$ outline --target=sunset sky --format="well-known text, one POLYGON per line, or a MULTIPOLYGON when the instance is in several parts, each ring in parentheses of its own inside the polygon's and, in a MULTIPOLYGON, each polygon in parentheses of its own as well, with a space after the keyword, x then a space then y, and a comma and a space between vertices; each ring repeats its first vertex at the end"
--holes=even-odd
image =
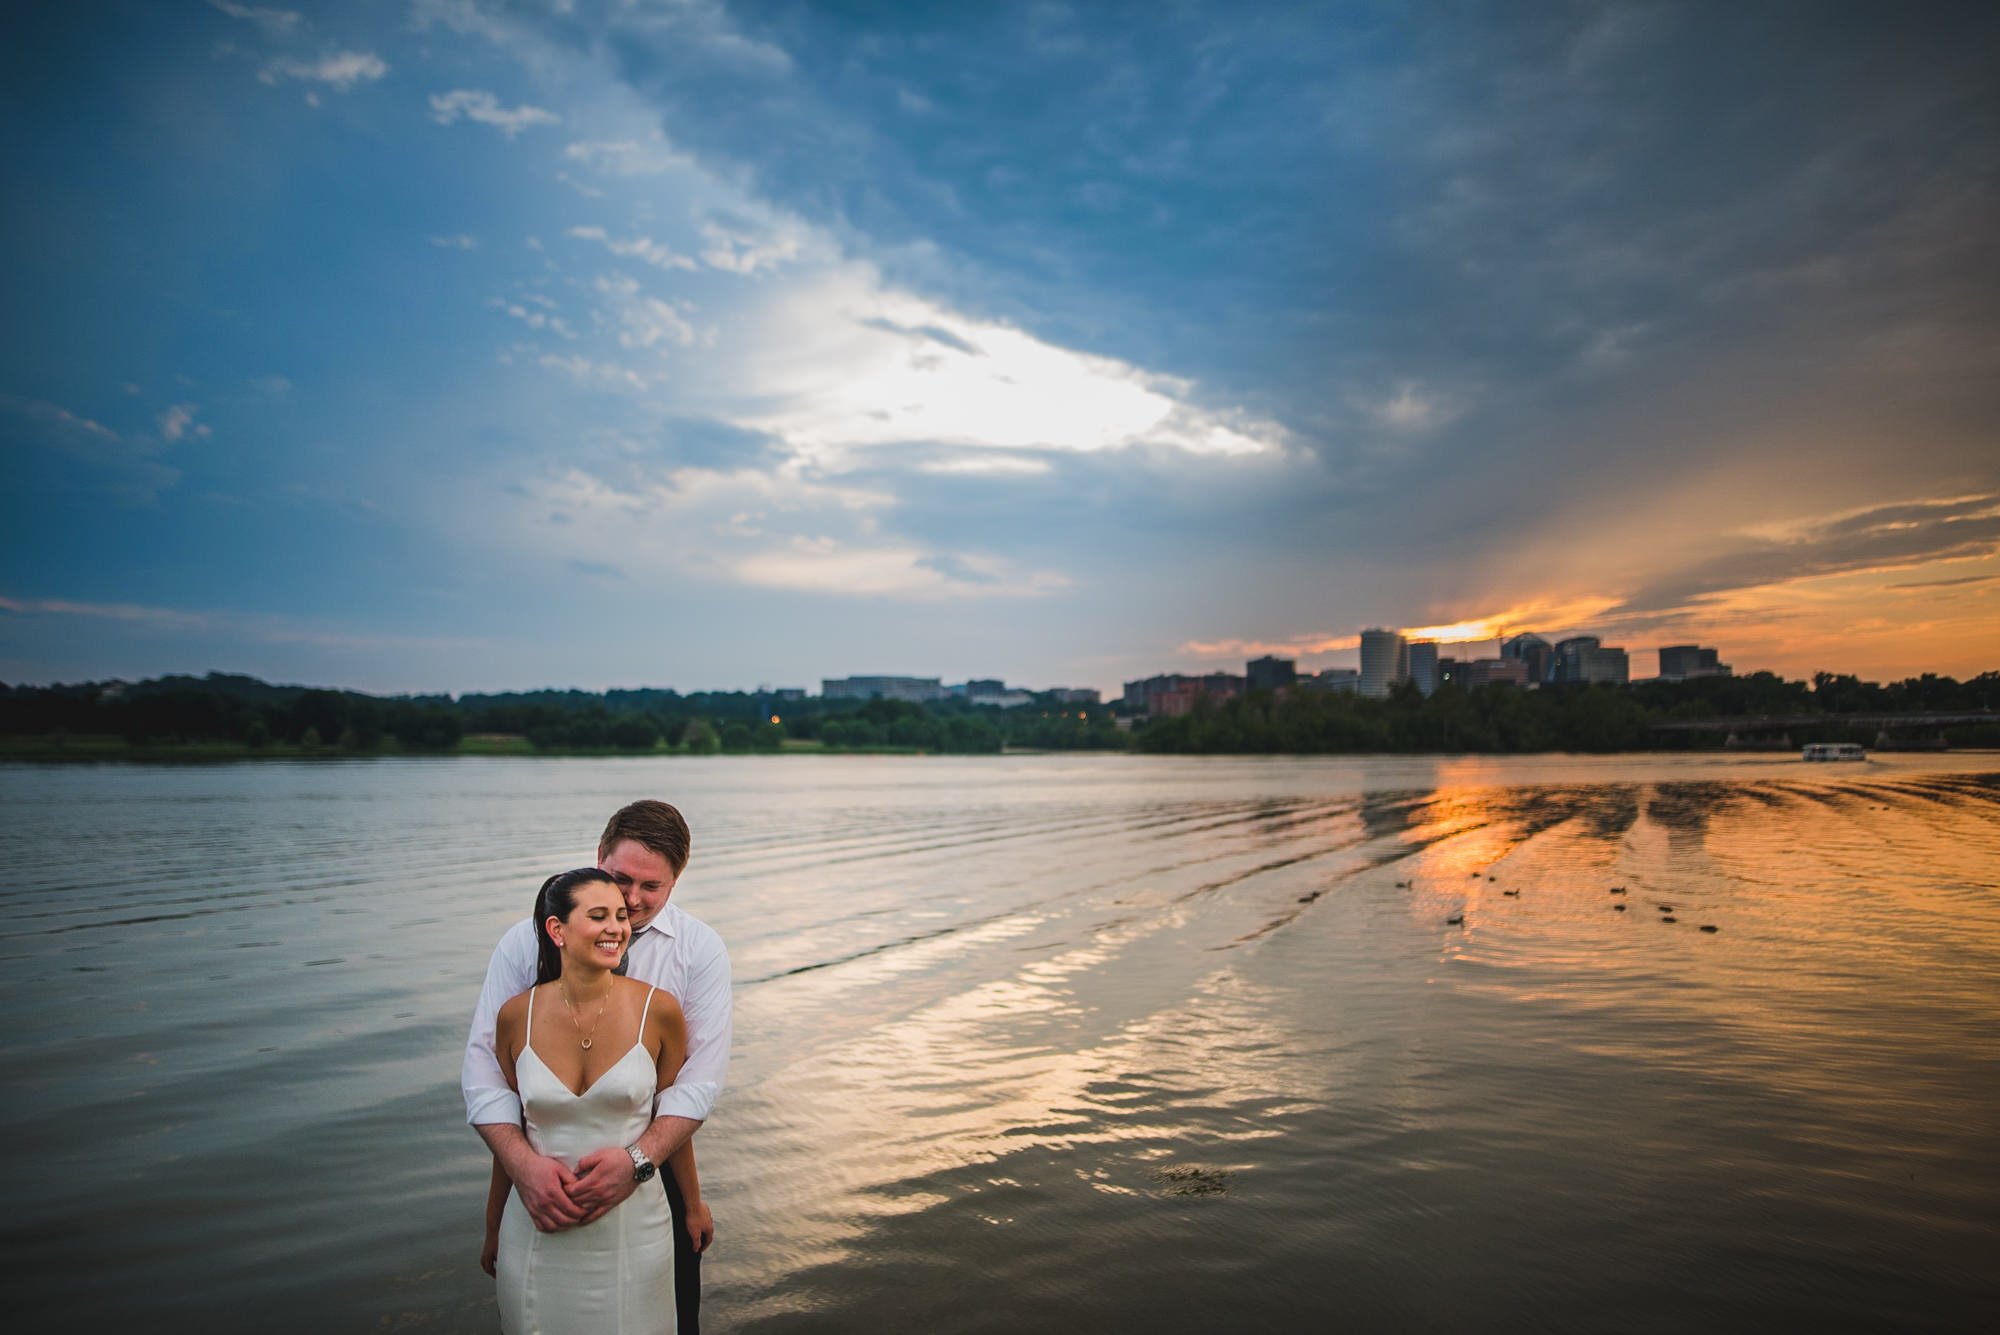
POLYGON ((1977 674, 2000 664, 2000 6, 1985 4, 776 3, 427 0, 311 6, 152 1, 15 7, 0 52, 1 452, 0 679, 11 683, 219 671, 384 691, 639 685, 726 689, 876 672, 1107 688, 1152 671, 1235 669, 1259 651, 1351 665, 1362 626, 1601 634, 1648 676, 1661 643, 1712 643, 1738 671, 1977 674))

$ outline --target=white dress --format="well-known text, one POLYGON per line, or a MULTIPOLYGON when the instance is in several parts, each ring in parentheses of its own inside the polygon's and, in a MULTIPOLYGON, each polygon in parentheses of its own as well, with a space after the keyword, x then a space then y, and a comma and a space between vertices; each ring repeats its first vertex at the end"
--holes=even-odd
MULTIPOLYGON (((667 1335, 676 1329, 672 1222, 665 1194, 656 1183, 647 1183, 595 1223, 555 1233, 538 1232, 517 1192, 509 1195, 502 1218, 497 1261, 497 1296, 504 1335, 667 1335)), ((657 1067, 641 1042, 637 1043, 580 1095, 570 1092, 528 1044, 515 1065, 527 1140, 538 1153, 559 1159, 574 1171, 581 1156, 604 1147, 632 1145, 652 1121, 657 1067)), ((532 993, 527 1030, 532 1035, 532 993)))

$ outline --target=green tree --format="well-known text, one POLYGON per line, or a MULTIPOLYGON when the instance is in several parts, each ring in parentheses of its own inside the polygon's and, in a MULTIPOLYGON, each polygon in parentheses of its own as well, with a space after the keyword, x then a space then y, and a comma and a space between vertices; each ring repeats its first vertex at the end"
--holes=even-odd
POLYGON ((705 719, 697 718, 688 723, 683 734, 683 743, 688 752, 695 755, 713 755, 721 749, 721 740, 714 726, 705 719))
POLYGON ((608 731, 611 744, 621 750, 638 751, 649 751, 655 749, 660 737, 659 728, 651 717, 641 714, 624 714, 614 721, 608 731))

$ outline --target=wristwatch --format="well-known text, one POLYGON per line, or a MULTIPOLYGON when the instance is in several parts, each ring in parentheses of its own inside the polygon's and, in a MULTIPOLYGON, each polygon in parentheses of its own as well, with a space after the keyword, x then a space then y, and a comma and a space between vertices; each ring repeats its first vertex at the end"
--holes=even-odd
POLYGON ((633 1163, 633 1175, 635 1183, 643 1184, 653 1179, 657 1172, 657 1168, 636 1143, 625 1148, 633 1163))

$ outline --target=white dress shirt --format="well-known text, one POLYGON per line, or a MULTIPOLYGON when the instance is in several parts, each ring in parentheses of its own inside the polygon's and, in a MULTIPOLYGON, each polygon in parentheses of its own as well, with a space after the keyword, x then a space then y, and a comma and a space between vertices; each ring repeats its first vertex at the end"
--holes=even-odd
MULTIPOLYGON (((724 1085, 732 1034, 731 970, 726 949, 717 932, 668 902, 627 947, 627 976, 665 990, 681 1004, 687 1026, 687 1057, 674 1083, 656 1095, 654 1115, 676 1115, 699 1121, 707 1120, 724 1085)), ((507 1000, 535 985, 537 950, 534 923, 524 919, 505 932, 493 952, 471 1026, 462 1067, 461 1082, 468 1124, 522 1123, 519 1097, 508 1086, 494 1049, 497 1012, 507 1000)))

